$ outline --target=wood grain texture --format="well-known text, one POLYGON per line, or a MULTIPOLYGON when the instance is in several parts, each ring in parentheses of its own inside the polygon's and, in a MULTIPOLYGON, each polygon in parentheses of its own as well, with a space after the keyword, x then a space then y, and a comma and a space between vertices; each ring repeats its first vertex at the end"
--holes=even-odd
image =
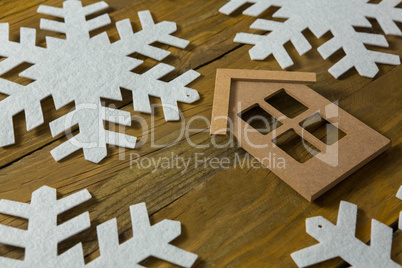
MULTIPOLYGON (((60 216, 60 223, 86 210, 90 212, 92 228, 60 244, 60 253, 82 241, 87 262, 99 255, 95 226, 117 216, 121 242, 132 236, 128 206, 146 201, 152 222, 157 222, 165 218, 182 221, 183 235, 174 244, 199 255, 196 267, 268 267, 296 267, 289 255, 294 251, 316 243, 305 231, 305 218, 321 215, 335 223, 340 200, 348 201, 359 205, 357 237, 368 243, 370 239, 370 222, 372 217, 394 228, 402 205, 395 195, 402 182, 402 139, 401 135, 402 67, 379 65, 380 73, 373 79, 361 78, 355 70, 351 70, 336 81, 326 70, 343 56, 339 53, 324 61, 315 49, 331 37, 327 35, 318 40, 308 31, 304 33, 314 48, 301 58, 291 45, 285 46, 296 64, 288 70, 317 72, 317 82, 310 87, 331 101, 339 101, 339 106, 392 141, 392 148, 372 161, 314 202, 309 203, 267 169, 235 166, 231 164, 227 169, 214 169, 209 165, 196 167, 195 154, 199 153, 207 157, 229 158, 232 164, 237 156, 242 161, 248 155, 235 144, 228 148, 216 148, 212 146, 208 123, 198 118, 191 122, 191 129, 199 129, 189 134, 192 142, 207 148, 194 148, 180 133, 180 123, 165 122, 161 111, 157 110, 154 117, 140 114, 143 126, 137 123, 125 129, 126 134, 137 136, 143 146, 135 150, 120 152, 119 148, 109 148, 109 156, 97 166, 86 161, 80 152, 58 163, 51 158, 50 151, 67 139, 61 136, 53 140, 47 124, 27 133, 22 113, 15 117, 17 145, 0 149, 0 198, 29 203, 31 192, 44 185, 57 188, 61 197, 86 188, 94 195, 92 200, 60 216), (135 167, 137 162, 146 157, 152 158, 171 157, 172 154, 191 159, 189 169, 145 169, 135 167), (150 141, 152 134, 156 143, 163 146, 154 149, 150 141)), ((189 86, 199 91, 201 100, 192 105, 180 105, 187 122, 195 116, 211 117, 216 68, 282 70, 272 57, 260 62, 251 61, 248 54, 250 47, 232 42, 236 32, 247 31, 254 19, 237 13, 231 16, 219 15, 218 10, 226 1, 222 0, 187 1, 183 0, 108 0, 109 12, 113 21, 130 18, 136 30, 140 29, 137 12, 150 9, 156 21, 173 20, 180 26, 176 36, 189 40, 191 44, 184 50, 168 48, 173 54, 163 61, 177 68, 170 78, 194 68, 203 75, 189 86)), ((37 44, 45 46, 45 35, 63 37, 50 32, 39 30, 39 19, 44 16, 35 13, 39 4, 62 6, 62 0, 0 0, 0 22, 9 22, 11 39, 18 41, 20 27, 35 27, 38 31, 37 44)), ((65 113, 71 106, 55 111, 52 98, 42 102, 46 124, 65 113)), ((402 55, 402 38, 387 36, 391 48, 377 50, 402 55)), ((402 264, 401 231, 394 234, 393 259, 402 264)), ((24 228, 28 222, 0 214, 0 224, 24 228)), ((23 250, 1 245, 0 255, 22 259, 23 250)), ((123 91, 126 101, 112 103, 124 110, 133 112, 130 93, 123 91)), ((323 267, 345 267, 343 260, 336 259, 325 263, 323 267)), ((118 39, 114 25, 100 29, 107 31, 112 41, 118 39)), ((147 59, 139 71, 146 70, 157 63, 147 59)), ((163 265, 159 262, 151 259, 143 263, 147 266, 163 265)), ((14 72, 6 78, 24 83, 14 72)), ((228 137, 217 137, 218 143, 228 143, 228 137)), ((372 32, 381 33, 379 25, 375 23, 372 32)), ((275 9, 269 9, 262 15, 270 17, 275 9)), ((83 0, 84 5, 97 1, 83 0)))

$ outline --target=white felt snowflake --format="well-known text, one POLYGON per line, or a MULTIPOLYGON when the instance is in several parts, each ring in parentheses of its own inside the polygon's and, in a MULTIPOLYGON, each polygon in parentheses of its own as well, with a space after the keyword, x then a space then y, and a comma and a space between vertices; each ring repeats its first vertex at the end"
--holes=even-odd
POLYGON ((62 199, 56 200, 56 190, 45 186, 33 192, 30 204, 4 200, 0 200, 0 213, 28 219, 28 229, 24 230, 2 225, 0 225, 0 243, 20 247, 25 249, 24 261, 4 257, 0 257, 0 267, 28 267, 69 267, 73 268, 84 267, 143 267, 138 264, 149 257, 153 256, 183 267, 191 267, 197 259, 197 255, 188 252, 169 244, 173 240, 181 234, 181 222, 166 220, 151 226, 145 204, 141 203, 130 207, 133 233, 133 237, 124 243, 119 244, 116 218, 98 226, 97 231, 101 256, 85 265, 82 244, 78 244, 61 255, 58 255, 58 244, 68 238, 81 232, 91 226, 88 211, 60 225, 57 225, 57 216, 62 213, 90 199, 91 195, 86 189, 62 199))
POLYGON ((66 0, 61 8, 46 6, 40 6, 37 12, 63 18, 64 22, 45 19, 41 20, 40 28, 66 34, 66 39, 46 37, 47 48, 35 46, 35 29, 21 28, 21 43, 9 41, 9 24, 0 24, 0 56, 7 58, 0 62, 0 75, 9 71, 25 61, 34 65, 20 74, 20 76, 36 80, 26 87, 0 78, 0 93, 8 95, 0 104, 0 146, 14 144, 13 116, 24 110, 28 131, 44 123, 40 101, 52 95, 56 110, 74 101, 75 110, 49 124, 53 136, 59 135, 77 124, 80 133, 50 152, 57 161, 82 148, 86 159, 97 163, 107 156, 106 144, 134 148, 136 138, 130 136, 105 130, 103 125, 104 121, 127 125, 131 125, 131 114, 127 112, 101 106, 101 99, 122 100, 120 88, 132 90, 134 110, 151 114, 149 95, 161 98, 166 121, 179 119, 178 102, 191 103, 199 99, 198 91, 185 87, 200 75, 192 69, 170 82, 164 82, 159 79, 174 70, 174 67, 161 63, 142 75, 131 71, 144 62, 128 56, 136 52, 159 61, 168 56, 170 52, 150 45, 158 42, 185 49, 189 42, 170 35, 177 30, 175 22, 154 23, 149 11, 138 12, 143 29, 134 33, 129 19, 118 21, 116 25, 121 40, 111 43, 106 32, 91 38, 89 32, 111 23, 109 15, 105 14, 86 21, 87 16, 103 10, 108 6, 104 1, 83 7, 80 0, 66 0))
POLYGON ((305 267, 325 261, 336 257, 340 257, 354 267, 382 267, 386 268, 401 267, 391 259, 391 251, 393 235, 393 229, 373 219, 371 225, 371 235, 370 246, 364 243, 355 237, 357 213, 357 206, 348 202, 342 201, 340 205, 338 217, 336 226, 321 216, 306 219, 306 232, 321 243, 298 251, 290 255, 299 267, 305 267))
POLYGON ((301 56, 313 48, 302 33, 308 27, 317 38, 322 37, 329 30, 334 37, 317 49, 325 60, 338 50, 342 48, 346 55, 328 70, 336 78, 354 66, 360 75, 372 78, 379 72, 376 63, 396 65, 400 64, 399 56, 369 50, 364 45, 373 45, 383 47, 388 47, 388 43, 383 35, 368 33, 356 32, 354 27, 372 27, 367 18, 375 18, 386 34, 402 36, 401 31, 394 21, 402 22, 402 9, 395 7, 402 1, 398 0, 383 0, 378 4, 373 4, 366 0, 244 0, 232 0, 220 9, 220 13, 230 14, 248 2, 253 5, 242 13, 252 16, 258 16, 272 6, 281 7, 272 17, 288 19, 284 22, 280 22, 258 18, 251 26, 252 28, 271 32, 267 35, 259 35, 244 33, 239 33, 235 38, 235 42, 255 45, 250 51, 250 55, 253 60, 263 60, 272 54, 283 69, 294 64, 284 46, 290 40, 301 56))

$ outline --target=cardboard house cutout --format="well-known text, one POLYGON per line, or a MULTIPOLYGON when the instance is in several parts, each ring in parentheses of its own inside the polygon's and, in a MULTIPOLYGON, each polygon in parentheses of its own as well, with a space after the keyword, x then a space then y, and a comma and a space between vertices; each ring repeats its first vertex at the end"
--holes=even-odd
POLYGON ((312 73, 269 71, 218 69, 217 74, 210 133, 217 135, 225 135, 229 132, 234 136, 242 147, 308 200, 312 201, 390 147, 390 140, 375 131, 305 85, 316 81, 316 75, 312 73))

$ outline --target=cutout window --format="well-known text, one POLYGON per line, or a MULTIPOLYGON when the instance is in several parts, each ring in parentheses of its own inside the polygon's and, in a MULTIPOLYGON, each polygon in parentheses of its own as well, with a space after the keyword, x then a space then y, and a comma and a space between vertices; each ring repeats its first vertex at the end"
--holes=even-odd
POLYGON ((292 97, 289 94, 288 95, 284 89, 281 89, 272 96, 269 97, 265 99, 266 102, 275 108, 289 118, 293 118, 308 110, 308 108, 297 100, 292 97))
POLYGON ((341 130, 337 128, 337 127, 330 123, 321 116, 319 112, 306 119, 300 123, 300 126, 309 132, 313 135, 318 139, 322 141, 328 145, 332 145, 347 135, 341 130))
POLYGON ((255 105, 248 109, 238 114, 239 117, 259 132, 264 135, 265 135, 282 126, 282 123, 279 121, 274 117, 268 113, 257 104, 255 104, 255 105))
POLYGON ((293 129, 290 129, 272 141, 276 145, 297 161, 301 163, 304 163, 313 157, 320 152, 318 149, 298 135, 293 129))

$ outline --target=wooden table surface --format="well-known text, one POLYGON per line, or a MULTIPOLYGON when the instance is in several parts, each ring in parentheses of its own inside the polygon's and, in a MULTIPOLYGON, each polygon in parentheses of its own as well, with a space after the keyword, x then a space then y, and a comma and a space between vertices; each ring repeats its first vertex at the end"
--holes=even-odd
MULTIPOLYGON (((60 244, 59 252, 63 252, 80 241, 83 245, 86 262, 99 256, 95 225, 117 217, 121 243, 132 236, 128 206, 146 201, 152 224, 168 218, 182 222, 183 234, 172 244, 200 255, 195 267, 296 267, 290 256, 292 252, 317 243, 305 231, 305 218, 321 215, 335 224, 340 201, 345 200, 358 205, 357 237, 368 244, 370 237, 371 219, 374 218, 394 228, 392 258, 402 264, 402 231, 396 231, 399 212, 402 208, 402 202, 394 196, 402 182, 401 162, 402 138, 401 134, 402 66, 379 65, 380 73, 373 79, 363 78, 351 69, 337 81, 326 70, 342 57, 342 51, 324 61, 315 49, 332 35, 317 39, 307 30, 305 35, 314 48, 304 56, 299 56, 291 44, 285 45, 295 63, 289 70, 316 72, 318 81, 310 87, 331 101, 339 101, 339 106, 392 141, 393 147, 353 174, 314 202, 307 201, 267 169, 232 165, 226 169, 217 169, 195 165, 194 155, 199 152, 205 157, 227 157, 232 160, 237 156, 243 159, 248 156, 243 149, 236 147, 216 148, 212 146, 208 123, 198 118, 190 122, 193 132, 189 133, 192 142, 206 148, 194 148, 184 137, 180 137, 180 122, 165 122, 161 110, 156 111, 155 125, 151 125, 151 116, 140 114, 150 127, 142 127, 138 124, 125 128, 126 134, 137 136, 142 144, 139 149, 122 151, 118 148, 109 148, 107 158, 97 165, 84 160, 81 151, 60 162, 55 162, 50 154, 51 150, 66 140, 62 135, 52 139, 47 123, 68 112, 73 106, 55 110, 52 98, 42 102, 46 124, 26 133, 24 114, 15 116, 16 144, 0 149, 0 198, 29 203, 32 191, 44 185, 57 188, 60 198, 86 188, 93 196, 92 200, 59 217, 60 222, 86 211, 90 213, 92 228, 60 244), (135 162, 145 158, 171 157, 176 156, 193 159, 188 169, 171 169, 137 168, 135 162), (156 144, 163 145, 155 149, 150 141, 152 134, 156 144)), ((130 18, 137 31, 140 27, 137 12, 150 9, 156 22, 165 20, 177 22, 179 30, 174 35, 192 42, 186 49, 168 48, 172 53, 164 62, 177 67, 170 79, 192 68, 203 75, 190 86, 199 91, 201 99, 192 105, 180 104, 187 123, 194 115, 210 118, 211 114, 216 68, 282 70, 272 56, 264 61, 251 61, 248 52, 251 46, 233 43, 236 32, 254 32, 248 28, 255 19, 237 12, 231 16, 220 14, 217 10, 227 2, 223 0, 190 1, 186 0, 108 0, 109 12, 113 22, 130 18)), ((41 3, 61 7, 62 0, 0 0, 0 22, 10 22, 11 41, 19 41, 19 27, 33 27, 38 29, 37 45, 44 45, 46 36, 61 36, 52 32, 39 30, 40 18, 46 16, 35 13, 41 3)), ((379 48, 374 49, 402 55, 402 41, 400 37, 386 36, 391 46, 387 49, 379 48)), ((0 256, 23 258, 23 249, 0 245, 0 256)), ((0 214, 0 224, 26 228, 27 221, 0 214)), ((114 103, 123 110, 133 112, 130 92, 122 90, 126 101, 114 103)), ((119 39, 114 24, 97 30, 94 34, 107 30, 112 41, 119 39)), ((338 258, 325 263, 321 267, 343 267, 347 264, 338 258)), ((1 76, 22 83, 30 82, 18 77, 18 71, 1 76)), ((147 267, 165 264, 152 258, 142 263, 147 267)), ((156 65, 155 61, 146 59, 142 71, 156 65)), ((370 32, 382 33, 378 23, 371 20, 374 26, 370 32)), ((270 17, 276 9, 272 7, 261 16, 270 17)), ((228 140, 222 137, 217 140, 223 144, 228 140)), ((97 1, 87 0, 84 5, 97 1)), ((152 103, 159 103, 158 99, 152 99, 152 103)))

